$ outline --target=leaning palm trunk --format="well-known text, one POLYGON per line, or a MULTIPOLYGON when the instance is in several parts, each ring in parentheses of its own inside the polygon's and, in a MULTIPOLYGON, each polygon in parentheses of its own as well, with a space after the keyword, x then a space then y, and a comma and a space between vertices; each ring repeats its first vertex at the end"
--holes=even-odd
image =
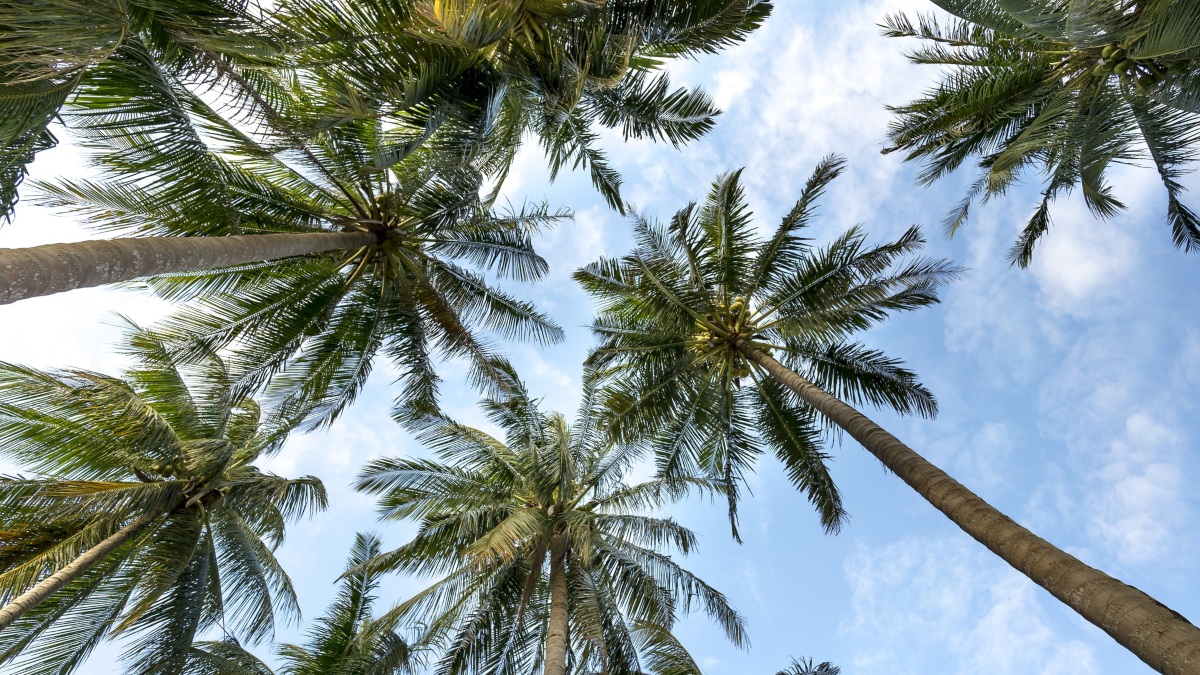
POLYGON ((566 571, 567 541, 565 535, 558 534, 552 543, 550 574, 549 578, 551 597, 551 603, 546 648, 544 675, 566 675, 566 669, 568 618, 568 591, 566 571))
POLYGON ((1139 590, 1087 565, 1022 527, 950 477, 858 411, 808 381, 740 338, 736 345, 743 354, 857 440, 879 460, 964 531, 1105 632, 1159 672, 1171 675, 1200 675, 1200 630, 1180 615, 1139 590))
POLYGON ((158 514, 146 514, 134 520, 93 547, 83 553, 70 563, 13 600, 0 611, 0 630, 3 630, 30 611, 57 591, 67 585, 137 534, 155 519, 158 514))
POLYGON ((377 243, 376 235, 365 232, 324 233, 319 232, 208 237, 161 237, 123 238, 66 244, 55 244, 19 249, 0 249, 0 305, 27 298, 161 274, 203 270, 341 249, 356 249, 377 243))

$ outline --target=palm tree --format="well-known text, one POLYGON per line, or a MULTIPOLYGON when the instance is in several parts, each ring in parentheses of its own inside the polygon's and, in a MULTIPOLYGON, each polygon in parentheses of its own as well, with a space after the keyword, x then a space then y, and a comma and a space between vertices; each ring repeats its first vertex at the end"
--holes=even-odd
MULTIPOLYGON (((174 185, 169 197, 194 209, 206 204, 206 225, 193 234, 239 235, 239 214, 227 197, 237 189, 218 175, 216 163, 201 147, 207 134, 244 147, 240 132, 218 119, 197 97, 197 70, 209 65, 233 94, 238 114, 268 132, 271 149, 292 149, 327 198, 343 203, 355 220, 370 219, 371 200, 360 194, 360 167, 375 177, 420 147, 431 145, 442 162, 465 161, 502 183, 526 130, 538 133, 553 169, 586 166, 610 203, 620 209, 619 177, 596 147, 592 122, 622 129, 626 137, 662 138, 678 145, 706 133, 717 113, 702 90, 671 90, 666 76, 649 77, 664 58, 710 53, 741 40, 770 13, 770 3, 759 0, 711 0, 707 2, 568 3, 571 7, 509 2, 365 2, 342 8, 320 0, 293 3, 269 21, 269 45, 291 43, 297 52, 285 58, 260 45, 253 49, 237 41, 259 35, 246 28, 234 37, 194 39, 188 68, 166 68, 159 62, 158 45, 127 38, 93 64, 101 49, 91 44, 85 77, 72 82, 66 123, 90 145, 117 138, 132 144, 119 156, 124 176, 117 192, 136 203, 147 176, 174 185), (350 119, 373 125, 386 118, 389 131, 366 158, 352 172, 337 174, 309 146, 350 119), (237 46, 255 59, 245 63, 213 50, 223 45, 232 51, 237 46), (293 64, 291 72, 267 66, 293 64)), ((152 275, 255 263, 287 256, 368 248, 383 243, 363 231, 334 228, 288 237, 223 240, 114 240, 0 251, 0 303, 152 275)), ((38 108, 38 148, 52 142, 43 127, 64 102, 38 90, 22 97, 38 108)), ((21 167, 11 180, 12 196, 30 154, 25 130, 11 134, 12 162, 0 157, 0 166, 21 167)), ((30 22, 32 34, 12 43, 18 55, 42 38, 40 19, 17 8, 8 22, 30 22)), ((309 176, 290 176, 275 168, 286 181, 310 180, 309 176)), ((75 0, 38 0, 51 5, 75 0)), ((212 30, 197 20, 194 30, 212 30)))
POLYGON ((824 662, 814 665, 811 659, 802 658, 798 659, 793 659, 791 664, 787 669, 776 672, 776 675, 840 675, 841 670, 840 667, 834 666, 829 662, 824 662))
POLYGON ((435 584, 395 608, 388 617, 418 629, 411 647, 440 653, 437 673, 532 673, 543 667, 545 675, 571 673, 699 673, 694 660, 670 633, 677 616, 699 605, 739 647, 746 641, 742 619, 719 592, 672 561, 669 548, 686 554, 696 546, 695 535, 672 519, 639 514, 679 499, 692 489, 705 493, 720 489, 715 481, 694 477, 657 479, 629 486, 621 480, 637 449, 608 443, 595 429, 597 397, 587 385, 577 424, 572 426, 558 413, 542 413, 507 364, 495 365, 512 378, 500 395, 482 401, 490 421, 504 431, 503 440, 435 414, 413 422, 418 438, 441 459, 385 458, 372 461, 361 472, 357 488, 380 496, 383 518, 420 520, 420 531, 407 545, 375 557, 366 567, 441 577, 435 584))
POLYGON ((17 197, 17 188, 26 173, 26 166, 38 152, 58 143, 48 126, 78 87, 93 87, 105 80, 107 59, 135 56, 148 58, 157 68, 206 86, 220 86, 242 96, 241 83, 254 82, 263 85, 269 80, 261 67, 275 61, 281 49, 245 0, 25 0, 0 3, 0 33, 6 37, 0 45, 0 216, 10 216, 17 197))
POLYGON ((619 176, 598 147, 597 125, 621 130, 625 137, 666 140, 677 147, 708 132, 718 112, 702 89, 672 89, 667 74, 655 74, 667 59, 711 53, 741 41, 767 18, 773 6, 765 0, 703 0, 695 3, 666 0, 569 0, 552 2, 512 0, 367 0, 335 7, 324 0, 299 0, 288 5, 277 18, 280 33, 299 47, 299 61, 321 65, 304 71, 308 91, 319 92, 317 127, 344 119, 383 114, 407 129, 416 145, 438 130, 455 128, 451 136, 470 146, 501 184, 526 133, 532 133, 544 148, 553 177, 564 166, 589 169, 593 183, 612 207, 624 211, 619 176))
MULTIPOLYGON (((623 439, 650 430, 659 431, 658 464, 664 477, 702 473, 719 477, 734 488, 766 445, 775 451, 795 485, 814 503, 827 530, 836 530, 844 517, 843 505, 823 461, 822 426, 843 430, 967 533, 1163 673, 1195 673, 1200 664, 1200 630, 1146 594, 1088 566, 1012 521, 847 403, 876 405, 930 417, 937 411, 934 398, 899 361, 850 340, 853 335, 896 313, 937 303, 936 289, 959 272, 944 261, 912 258, 924 243, 915 227, 891 243, 869 247, 856 227, 821 248, 814 248, 804 236, 816 198, 843 167, 842 159, 828 158, 818 166, 797 203, 768 240, 757 238, 736 172, 718 179, 703 206, 688 205, 665 228, 641 219, 635 223, 636 250, 618 260, 600 259, 575 275, 601 305, 594 329, 601 342, 588 360, 613 383, 611 430, 623 439)), ((738 492, 730 490, 731 517, 738 492)))
MULTIPOLYGON (((174 343, 189 343, 197 354, 239 343, 229 363, 249 388, 287 365, 279 396, 319 422, 334 418, 354 397, 371 370, 375 354, 383 350, 404 373, 401 398, 433 405, 437 379, 431 364, 432 350, 486 365, 488 348, 476 331, 488 328, 507 338, 532 337, 544 344, 561 339, 561 329, 532 306, 491 286, 472 266, 518 281, 536 280, 549 266, 533 249, 531 236, 543 226, 568 215, 537 205, 501 211, 481 199, 482 174, 468 166, 445 167, 426 149, 411 153, 397 165, 389 154, 397 139, 380 120, 353 120, 321 133, 301 152, 277 156, 172 79, 164 76, 161 89, 148 89, 114 112, 112 107, 67 116, 73 127, 90 138, 103 172, 98 179, 40 184, 46 203, 81 214, 98 228, 137 233, 142 237, 8 251, 7 259, 34 252, 66 269, 57 273, 37 259, 0 279, 0 296, 6 279, 11 293, 27 296, 31 279, 44 287, 77 271, 94 279, 101 271, 122 272, 116 278, 134 277, 125 266, 165 260, 172 265, 138 273, 171 272, 150 284, 169 300, 192 301, 164 329, 174 343), (65 248, 113 257, 103 265, 63 258, 65 248), (217 251, 221 259, 203 259, 204 251, 217 251)), ((109 66, 149 67, 113 59, 109 66)))
POLYGON ((1124 208, 1105 178, 1110 165, 1151 161, 1167 190, 1167 213, 1175 245, 1187 251, 1200 250, 1200 218, 1180 200, 1184 187, 1178 182, 1188 163, 1197 158, 1200 86, 1200 7, 1182 0, 1122 0, 1115 2, 1040 0, 934 0, 953 16, 947 21, 921 15, 915 23, 903 14, 887 17, 884 27, 887 36, 920 38, 928 44, 910 54, 911 61, 945 66, 942 82, 912 103, 891 108, 897 115, 888 133, 892 145, 883 151, 905 150, 907 159, 925 163, 918 181, 927 185, 958 168, 966 159, 978 156, 979 177, 944 223, 951 235, 966 221, 973 200, 1002 194, 1030 169, 1045 174, 1042 200, 1009 255, 1009 261, 1024 268, 1031 261, 1035 244, 1051 225, 1049 206, 1058 196, 1079 187, 1091 212, 1108 219, 1124 208))
MULTIPOLYGON (((382 551, 380 543, 373 535, 358 534, 351 549, 338 595, 326 612, 308 632, 308 643, 304 646, 284 643, 277 651, 283 663, 277 675, 392 675, 408 671, 410 649, 403 639, 386 623, 372 618, 372 609, 381 575, 363 566, 382 551)), ((272 670, 233 640, 200 643, 192 652, 185 672, 189 675, 275 675, 272 670)))
POLYGON ((252 642, 272 638, 276 614, 295 619, 299 610, 291 583, 273 555, 288 522, 326 506, 325 490, 317 478, 286 479, 257 469, 252 462, 278 449, 287 430, 263 418, 254 400, 234 398, 231 377, 215 355, 185 372, 171 360, 159 336, 134 327, 129 345, 137 364, 121 379, 81 370, 49 372, 0 363, 0 455, 34 474, 0 479, 0 600, 0 663, 17 663, 21 673, 68 673, 80 664, 102 639, 126 635, 128 673, 180 673, 196 634, 215 627, 252 642))

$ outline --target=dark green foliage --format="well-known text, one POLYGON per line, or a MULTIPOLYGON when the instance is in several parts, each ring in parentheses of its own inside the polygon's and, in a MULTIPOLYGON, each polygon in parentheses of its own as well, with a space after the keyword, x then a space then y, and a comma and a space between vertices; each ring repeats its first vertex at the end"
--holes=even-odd
POLYGON ((814 665, 811 659, 803 658, 797 659, 793 659, 791 664, 787 669, 777 672, 776 675, 840 675, 841 671, 840 667, 834 666, 829 662, 824 662, 814 665))
POLYGON ((544 149, 553 175, 564 167, 585 169, 611 206, 623 210, 619 177, 597 145, 596 124, 621 130, 626 138, 656 138, 679 145, 707 133, 718 113, 708 96, 698 89, 672 89, 666 74, 654 74, 667 59, 710 53, 741 41, 768 16, 772 4, 761 0, 706 0, 699 2, 574 0, 569 2, 521 2, 516 0, 356 1, 301 0, 288 4, 278 22, 291 43, 302 45, 295 58, 321 66, 305 72, 308 91, 317 92, 316 115, 303 124, 320 129, 347 119, 386 117, 411 139, 408 147, 427 142, 470 158, 502 182, 525 134, 531 131, 544 149))
POLYGON ((258 67, 272 63, 280 48, 240 0, 6 0, 0 3, 0 136, 0 215, 8 217, 17 197, 16 190, 36 152, 52 146, 57 142, 47 127, 67 101, 81 87, 104 91, 110 104, 118 105, 126 91, 114 85, 132 84, 134 88, 152 86, 156 77, 136 82, 107 82, 98 68, 131 49, 142 52, 155 71, 240 95, 248 83, 266 81, 258 67))
POLYGON ((886 36, 919 38, 925 44, 908 55, 913 62, 946 66, 941 81, 916 102, 891 108, 897 115, 889 130, 890 148, 925 164, 919 180, 927 185, 960 167, 965 161, 977 157, 979 177, 963 201, 944 221, 950 235, 966 222, 972 202, 1001 194, 1033 169, 1044 175, 1043 199, 1008 256, 1013 265, 1028 266, 1036 243, 1050 228, 1049 203, 1077 188, 1096 217, 1111 218, 1124 208, 1105 178, 1112 164, 1152 163, 1168 192, 1168 217, 1175 245, 1189 252, 1200 248, 1200 219, 1179 200, 1183 189, 1178 179, 1200 148, 1200 12, 1196 3, 1182 0, 1124 0, 1114 3, 1061 0, 984 1, 938 0, 938 5, 953 15, 947 22, 932 16, 889 16, 884 26, 886 36))

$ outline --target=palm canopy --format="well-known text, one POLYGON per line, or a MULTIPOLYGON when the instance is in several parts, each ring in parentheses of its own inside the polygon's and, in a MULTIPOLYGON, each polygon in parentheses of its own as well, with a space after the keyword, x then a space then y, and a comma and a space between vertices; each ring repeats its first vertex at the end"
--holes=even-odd
POLYGON ((834 666, 829 662, 823 662, 814 665, 811 659, 803 658, 797 659, 793 659, 791 664, 787 669, 777 672, 776 675, 840 675, 841 671, 840 667, 834 666))
POLYGON ((796 204, 768 239, 756 235, 738 172, 719 176, 703 204, 688 204, 665 226, 638 216, 633 223, 636 249, 620 259, 601 258, 574 275, 600 306, 592 329, 600 341, 588 358, 609 385, 608 430, 624 439, 654 433, 657 465, 663 477, 704 475, 720 479, 727 488, 731 526, 737 538, 736 509, 743 477, 767 448, 781 461, 794 485, 808 496, 827 531, 838 531, 847 514, 828 470, 822 416, 752 362, 738 347, 739 340, 768 353, 824 390, 852 403, 889 407, 899 413, 932 417, 937 409, 935 398, 900 361, 854 340, 853 336, 896 313, 937 303, 936 289, 959 271, 946 261, 912 257, 925 243, 915 226, 890 243, 871 246, 856 226, 818 248, 806 237, 817 198, 844 167, 844 160, 830 156, 818 165, 796 204))
POLYGON ((944 223, 951 234, 965 222, 974 199, 1002 194, 1031 168, 1045 174, 1042 200, 1008 256, 1011 262, 1023 267, 1030 263, 1035 245, 1051 224, 1049 207, 1056 197, 1079 188, 1089 209, 1098 217, 1110 218, 1124 208, 1106 178, 1111 165, 1150 162, 1158 172, 1167 192, 1167 214, 1175 245, 1187 251, 1200 250, 1200 218, 1181 201, 1181 178, 1200 146, 1200 5, 1183 0, 1124 0, 1100 3, 1069 0, 970 1, 934 0, 953 16, 943 22, 932 16, 888 16, 884 28, 887 36, 920 38, 926 44, 909 55, 913 62, 946 66, 941 81, 913 103, 889 108, 897 114, 888 132, 892 147, 925 164, 918 180, 927 185, 958 168, 967 159, 978 156, 979 177, 944 223))
POLYGON ((393 675, 409 671, 409 650, 407 644, 388 624, 373 617, 373 608, 381 574, 364 566, 372 558, 381 553, 381 544, 374 535, 358 534, 351 549, 337 596, 323 615, 308 632, 306 645, 283 644, 277 649, 283 665, 275 672, 232 640, 201 643, 192 653, 186 671, 187 675, 284 675, 393 675))
POLYGON ((282 31, 297 48, 299 62, 321 65, 301 72, 322 111, 311 124, 324 127, 348 118, 384 115, 412 138, 411 148, 438 133, 438 140, 462 148, 502 182, 525 134, 535 135, 547 156, 552 176, 565 166, 588 169, 595 185, 613 208, 625 209, 619 193, 620 178, 598 146, 597 125, 620 130, 626 138, 656 138, 678 146, 709 131, 718 112, 702 89, 673 89, 666 73, 656 73, 668 59, 711 53, 741 41, 769 15, 772 5, 764 0, 704 0, 696 3, 667 0, 570 0, 557 2, 508 0, 357 0, 353 2, 298 0, 287 5, 277 18, 282 31))
MULTIPOLYGON (((9 216, 17 198, 17 188, 35 154, 57 143, 48 125, 79 88, 104 88, 116 98, 123 92, 108 80, 103 66, 109 58, 143 53, 156 68, 206 87, 219 86, 243 96, 246 86, 260 86, 268 80, 262 67, 275 61, 280 53, 279 44, 257 18, 257 12, 245 0, 24 0, 0 4, 0 103, 0 214, 9 216)), ((141 83, 152 87, 152 79, 141 83)))
POLYGON ((435 415, 414 423, 420 441, 440 459, 386 458, 370 462, 361 473, 357 488, 380 496, 383 517, 391 520, 418 519, 421 529, 410 543, 374 558, 369 567, 441 578, 435 584, 395 608, 389 615, 417 630, 411 646, 438 654, 437 673, 531 673, 555 662, 548 642, 556 632, 555 606, 566 608, 570 618, 560 615, 572 673, 699 673, 695 662, 670 632, 678 616, 699 607, 718 623, 735 645, 745 644, 744 622, 719 592, 678 565, 670 556, 671 549, 685 554, 696 548, 695 534, 672 519, 641 514, 697 490, 705 494, 721 490, 717 482, 695 477, 665 478, 629 485, 622 481, 636 448, 608 443, 595 427, 598 399, 588 385, 576 424, 571 426, 560 414, 542 412, 507 365, 497 364, 513 377, 503 395, 482 401, 489 420, 503 431, 502 439, 435 415))
MULTIPOLYGON (((379 119, 350 121, 320 133, 300 151, 276 153, 208 105, 170 74, 157 70, 157 86, 131 92, 120 106, 100 105, 105 92, 81 87, 79 109, 66 115, 66 123, 83 137, 100 172, 97 179, 39 184, 43 202, 78 213, 100 229, 145 235, 197 236, 358 231, 373 234, 376 242, 360 248, 158 278, 150 285, 167 299, 190 302, 162 328, 174 345, 188 343, 193 354, 233 346, 229 364, 249 390, 286 367, 272 395, 298 414, 319 423, 331 420, 357 395, 381 350, 401 371, 401 401, 433 407, 437 380, 431 361, 434 352, 486 365, 490 348, 477 332, 490 329, 507 338, 531 337, 545 344, 561 339, 561 329, 534 307, 490 285, 479 269, 516 281, 534 281, 548 270, 532 246, 532 234, 568 214, 549 212, 543 204, 500 210, 481 198, 482 174, 469 166, 446 167, 425 148, 394 163, 395 134, 379 119)), ((116 79, 135 80, 154 66, 145 58, 116 58, 102 65, 116 79)))
POLYGON ((71 672, 104 638, 124 636, 127 673, 180 673, 195 636, 214 627, 252 642, 272 638, 277 613, 294 620, 299 612, 291 582, 272 552, 283 540, 287 523, 326 505, 325 489, 316 478, 287 479, 260 470, 252 463, 279 448, 287 430, 262 417, 255 401, 234 396, 230 374, 215 355, 187 370, 172 362, 159 336, 134 328, 130 347, 137 364, 121 379, 81 370, 48 372, 7 364, 0 365, 0 455, 31 473, 0 479, 0 523, 6 534, 0 541, 0 597, 6 602, 49 573, 60 568, 134 520, 149 520, 134 536, 0 633, 0 658, 23 674, 71 672))

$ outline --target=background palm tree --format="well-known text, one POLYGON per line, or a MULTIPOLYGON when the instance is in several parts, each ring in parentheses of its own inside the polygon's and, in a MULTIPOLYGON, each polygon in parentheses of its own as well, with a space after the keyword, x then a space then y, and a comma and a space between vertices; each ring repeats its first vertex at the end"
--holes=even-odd
MULTIPOLYGON (((207 87, 218 86, 239 97, 244 84, 253 82, 262 88, 269 79, 262 67, 277 60, 280 48, 247 0, 25 0, 0 3, 0 33, 6 37, 0 47, 0 215, 10 216, 17 197, 17 188, 35 154, 58 142, 47 126, 79 88, 103 88, 116 98, 110 102, 119 105, 120 90, 109 86, 108 59, 145 58, 158 69, 207 87)), ((153 86, 153 79, 145 79, 141 84, 153 86)))
POLYGON ((388 624, 373 618, 372 613, 381 574, 365 567, 365 563, 382 552, 380 542, 371 534, 358 534, 351 549, 337 597, 324 614, 309 631, 307 645, 283 644, 277 649, 283 665, 275 672, 232 640, 201 643, 192 652, 185 672, 189 675, 287 675, 392 675, 408 671, 410 653, 407 644, 388 624))
POLYGON ((799 659, 792 659, 791 665, 787 668, 776 673, 776 675, 840 675, 841 671, 840 667, 834 666, 829 662, 824 662, 814 665, 811 659, 802 657, 799 659))
MULTIPOLYGON (((394 164, 387 150, 396 138, 380 120, 353 120, 315 136, 302 154, 276 155, 172 79, 167 90, 148 90, 127 107, 148 114, 117 124, 110 109, 70 115, 74 128, 88 134, 102 172, 99 179, 40 184, 46 202, 86 217, 97 228, 147 235, 123 241, 133 247, 163 247, 166 251, 217 246, 246 255, 235 265, 186 274, 187 267, 150 284, 167 299, 194 301, 164 327, 164 334, 196 355, 238 343, 228 361, 248 391, 287 364, 290 369, 275 392, 297 418, 308 415, 316 422, 331 420, 353 399, 371 371, 374 355, 382 349, 403 372, 402 401, 432 406, 437 384, 430 352, 463 357, 485 366, 489 348, 476 331, 489 328, 506 338, 531 337, 544 344, 561 339, 561 329, 531 305, 494 288, 476 269, 488 269, 499 277, 532 282, 549 268, 533 249, 531 235, 568 214, 549 212, 543 204, 500 211, 481 199, 482 174, 468 166, 442 167, 425 148, 394 164), (307 241, 313 240, 335 252, 297 256, 307 241)), ((32 276, 45 273, 37 262, 27 268, 32 276)), ((93 249, 93 242, 72 246, 93 249)), ((45 256, 58 256, 49 245, 45 256)))
POLYGON ((692 488, 706 493, 720 489, 717 482, 697 477, 666 478, 627 486, 621 479, 637 449, 609 444, 595 429, 597 399, 589 386, 576 424, 570 427, 561 415, 542 413, 506 363, 496 365, 512 377, 503 395, 482 401, 490 420, 505 432, 503 441, 440 416, 428 416, 414 423, 419 439, 443 460, 386 458, 373 461, 362 470, 358 488, 380 496, 385 519, 420 519, 421 529, 410 543, 376 557, 367 567, 441 577, 437 583, 396 607, 388 616, 417 629, 411 646, 438 654, 438 673, 531 673, 543 667, 546 675, 573 673, 699 673, 698 666, 670 632, 678 616, 700 606, 737 646, 746 642, 742 620, 720 593, 679 566, 668 554, 671 548, 686 554, 695 548, 695 534, 671 519, 639 514, 683 497, 692 488))
POLYGON ((501 186, 526 133, 533 133, 546 153, 552 178, 563 166, 588 169, 594 184, 611 206, 623 211, 619 175, 597 146, 596 124, 621 130, 625 137, 660 139, 678 146, 709 131, 718 112, 702 89, 672 89, 666 73, 655 74, 668 59, 711 53, 741 41, 769 15, 773 5, 765 0, 703 0, 698 2, 570 0, 563 2, 523 2, 519 0, 412 0, 400 3, 372 0, 337 6, 321 0, 291 2, 278 16, 279 31, 301 47, 298 59, 322 65, 302 74, 313 81, 305 89, 318 94, 316 128, 348 118, 386 116, 412 138, 411 148, 435 135, 476 157, 501 186))
POLYGON ((219 358, 213 355, 185 373, 171 359, 158 335, 134 327, 129 346, 137 364, 121 379, 84 371, 45 372, 8 364, 0 365, 0 453, 34 474, 0 479, 0 519, 6 532, 0 543, 0 596, 6 604, 0 636, 0 662, 13 663, 20 673, 68 673, 80 664, 101 639, 121 635, 128 637, 127 673, 180 673, 196 635, 214 627, 252 642, 272 638, 276 614, 295 619, 299 612, 291 582, 272 554, 282 541, 286 523, 325 506, 325 489, 316 478, 287 479, 260 471, 252 462, 278 449, 287 430, 261 418, 256 402, 232 395, 232 381, 219 358))
MULTIPOLYGON (((761 452, 763 441, 773 449, 796 486, 814 503, 827 530, 837 530, 845 512, 824 462, 821 427, 845 431, 966 532, 1161 672, 1184 673, 1200 668, 1200 629, 1142 592, 1088 566, 1011 520, 845 402, 870 404, 930 416, 936 411, 934 398, 900 362, 850 340, 851 336, 887 318, 890 314, 934 304, 937 289, 960 272, 946 261, 912 258, 924 243, 915 227, 890 244, 868 247, 856 227, 816 250, 803 235, 816 198, 844 166, 839 158, 828 158, 819 164, 797 203, 768 240, 756 236, 736 173, 719 177, 703 206, 688 205, 665 228, 642 219, 635 220, 636 249, 619 260, 602 259, 575 274, 601 306, 593 329, 601 341, 589 359, 612 385, 610 429, 623 438, 657 432, 659 471, 667 477, 697 473, 721 478, 733 489, 761 452)), ((731 490, 730 511, 734 513, 737 492, 731 490)))
POLYGON ((1042 201, 1009 254, 1010 261, 1024 268, 1031 260, 1035 244, 1051 225, 1049 206, 1060 195, 1080 187, 1087 207, 1098 217, 1110 218, 1124 208, 1105 179, 1110 165, 1151 161, 1167 190, 1167 213, 1175 245, 1187 251, 1200 250, 1200 218, 1182 202, 1179 179, 1200 148, 1200 9, 1195 3, 1176 0, 1123 0, 1116 2, 1029 0, 934 0, 953 17, 943 22, 932 16, 888 16, 883 32, 891 37, 916 37, 927 43, 910 54, 912 62, 943 65, 943 79, 922 97, 907 105, 889 108, 897 114, 889 129, 890 147, 883 151, 905 150, 907 159, 925 163, 918 181, 927 185, 958 168, 967 159, 978 156, 979 176, 960 205, 945 218, 946 231, 952 235, 966 220, 973 200, 1001 195, 1031 168, 1046 175, 1042 201))

